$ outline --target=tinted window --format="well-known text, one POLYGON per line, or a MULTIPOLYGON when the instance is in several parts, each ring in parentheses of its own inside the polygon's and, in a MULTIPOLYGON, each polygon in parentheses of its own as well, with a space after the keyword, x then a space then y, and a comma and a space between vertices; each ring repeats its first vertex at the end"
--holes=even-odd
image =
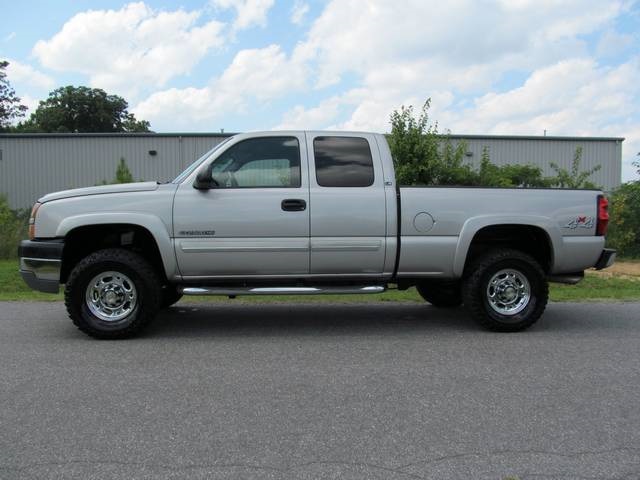
POLYGON ((315 137, 314 142, 314 151, 317 183, 321 186, 330 187, 366 187, 372 185, 374 180, 373 162, 369 145, 366 139, 353 137, 315 137))
POLYGON ((212 176, 217 182, 220 188, 301 187, 299 141, 294 137, 261 137, 242 141, 231 147, 215 160, 212 166, 212 176))

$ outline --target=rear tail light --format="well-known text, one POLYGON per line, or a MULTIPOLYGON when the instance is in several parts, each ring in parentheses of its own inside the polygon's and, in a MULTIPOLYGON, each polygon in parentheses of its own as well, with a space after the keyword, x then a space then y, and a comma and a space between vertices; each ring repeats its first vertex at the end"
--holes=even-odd
POLYGON ((604 236, 606 233, 609 221, 609 217, 608 206, 609 203, 606 197, 602 195, 598 195, 597 212, 597 218, 596 235, 600 236, 604 236))

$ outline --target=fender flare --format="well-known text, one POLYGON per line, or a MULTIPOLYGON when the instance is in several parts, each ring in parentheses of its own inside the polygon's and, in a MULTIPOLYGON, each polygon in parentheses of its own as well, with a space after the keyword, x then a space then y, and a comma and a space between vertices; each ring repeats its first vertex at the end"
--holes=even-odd
POLYGON ((95 212, 97 213, 84 214, 67 217, 62 220, 58 226, 56 232, 56 237, 64 237, 75 228, 89 226, 109 224, 125 224, 144 228, 150 232, 156 243, 160 253, 165 273, 168 279, 175 278, 178 274, 176 259, 172 241, 169 234, 169 227, 158 217, 153 215, 129 212, 95 212))
POLYGON ((470 218, 463 224, 457 243, 454 260, 453 273, 455 277, 461 277, 463 273, 467 257, 468 252, 474 237, 481 229, 492 226, 505 225, 536 227, 545 232, 550 242, 552 259, 550 260, 553 266, 556 257, 562 248, 562 235, 558 227, 547 217, 531 215, 484 215, 470 218))

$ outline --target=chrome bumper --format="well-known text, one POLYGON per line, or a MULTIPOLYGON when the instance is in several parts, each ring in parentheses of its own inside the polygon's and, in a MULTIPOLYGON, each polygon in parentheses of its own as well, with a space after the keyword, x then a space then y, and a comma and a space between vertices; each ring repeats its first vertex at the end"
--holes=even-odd
POLYGON ((59 293, 59 288, 60 276, 62 261, 62 255, 63 243, 60 241, 22 241, 19 248, 20 266, 20 273, 24 281, 31 289, 47 293, 59 293))

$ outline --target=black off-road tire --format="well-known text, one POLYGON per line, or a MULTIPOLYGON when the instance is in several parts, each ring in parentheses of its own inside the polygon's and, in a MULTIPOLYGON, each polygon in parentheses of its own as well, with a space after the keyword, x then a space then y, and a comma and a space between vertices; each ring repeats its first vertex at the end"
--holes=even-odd
POLYGON ((74 267, 65 285, 65 303, 69 316, 75 325, 83 332, 95 338, 102 339, 120 339, 132 337, 137 334, 156 316, 161 304, 161 282, 156 271, 145 258, 131 251, 123 249, 114 248, 96 251, 83 259, 74 267), (98 274, 109 271, 115 271, 125 274, 135 286, 137 297, 136 305, 128 316, 117 322, 106 322, 92 313, 87 305, 85 297, 89 282, 98 274))
POLYGON ((520 251, 512 249, 491 250, 480 257, 466 269, 463 281, 462 294, 464 305, 479 324, 490 330, 502 332, 512 332, 521 331, 531 326, 540 318, 546 307, 548 300, 548 284, 543 270, 537 261, 532 257, 520 251), (506 269, 512 269, 521 273, 529 283, 530 291, 530 298, 523 310, 512 315, 505 315, 498 312, 491 307, 487 290, 491 279, 495 274, 506 269))
POLYGON ((440 308, 452 308, 460 306, 462 303, 462 299, 461 288, 459 282, 429 281, 427 282, 423 282, 417 285, 416 288, 421 297, 435 307, 440 308))
POLYGON ((163 287, 161 291, 161 304, 160 308, 163 309, 167 308, 173 305, 179 301, 183 296, 183 294, 179 292, 175 286, 170 284, 163 287))

